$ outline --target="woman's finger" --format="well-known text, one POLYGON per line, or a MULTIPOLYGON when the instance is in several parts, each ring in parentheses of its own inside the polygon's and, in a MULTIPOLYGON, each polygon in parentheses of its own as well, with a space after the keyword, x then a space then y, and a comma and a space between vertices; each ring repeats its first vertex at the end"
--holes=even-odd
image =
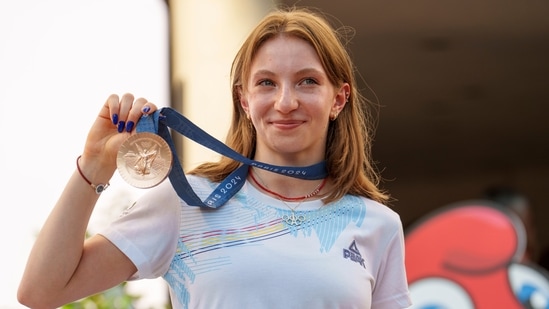
POLYGON ((150 102, 144 98, 140 98, 135 100, 134 104, 129 112, 126 125, 126 131, 131 132, 135 127, 137 123, 143 115, 148 115, 152 113, 157 109, 156 105, 150 102))
POLYGON ((132 108, 134 102, 134 98, 133 94, 125 93, 120 100, 119 107, 119 117, 117 127, 119 133, 126 131, 126 126, 128 119, 129 113, 132 108))
POLYGON ((107 99, 105 108, 106 107, 108 107, 108 116, 111 120, 111 122, 115 125, 117 125, 119 120, 119 96, 115 94, 111 94, 107 99))

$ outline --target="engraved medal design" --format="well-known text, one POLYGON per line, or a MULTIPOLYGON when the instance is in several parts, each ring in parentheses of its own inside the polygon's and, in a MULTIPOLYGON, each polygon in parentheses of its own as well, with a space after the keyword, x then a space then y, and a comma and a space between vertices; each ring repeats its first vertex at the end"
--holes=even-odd
POLYGON ((142 132, 130 136, 121 146, 117 155, 117 167, 122 178, 131 185, 138 188, 148 188, 156 186, 164 180, 168 175, 171 169, 173 159, 171 150, 168 144, 163 138, 156 134, 148 132, 142 132))

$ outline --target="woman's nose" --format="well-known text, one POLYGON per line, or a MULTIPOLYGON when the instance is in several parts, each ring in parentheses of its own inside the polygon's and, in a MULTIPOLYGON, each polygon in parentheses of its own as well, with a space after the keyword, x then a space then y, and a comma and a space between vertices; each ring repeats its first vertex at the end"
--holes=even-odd
POLYGON ((274 108, 278 111, 285 114, 289 113, 294 110, 298 108, 298 102, 297 97, 295 91, 291 87, 287 86, 282 86, 278 92, 274 108))

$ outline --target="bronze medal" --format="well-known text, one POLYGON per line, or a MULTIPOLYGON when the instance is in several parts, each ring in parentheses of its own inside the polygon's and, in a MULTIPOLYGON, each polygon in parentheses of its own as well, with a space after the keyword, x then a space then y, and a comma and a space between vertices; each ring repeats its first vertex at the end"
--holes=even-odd
POLYGON ((142 132, 130 136, 121 146, 117 155, 117 169, 124 180, 131 185, 138 188, 148 188, 156 186, 164 180, 168 175, 171 169, 173 159, 171 150, 168 144, 163 138, 156 134, 148 132, 142 132))

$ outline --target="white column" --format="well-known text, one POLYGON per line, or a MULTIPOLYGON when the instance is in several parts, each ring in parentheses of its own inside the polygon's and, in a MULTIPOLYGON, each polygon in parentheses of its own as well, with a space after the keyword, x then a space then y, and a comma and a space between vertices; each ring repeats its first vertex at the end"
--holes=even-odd
MULTIPOLYGON (((218 139, 224 142, 232 114, 232 107, 230 83, 230 69, 233 58, 246 37, 259 20, 275 5, 273 0, 173 0, 169 3, 171 12, 172 26, 172 56, 173 83, 175 87, 181 86, 181 100, 175 97, 177 101, 173 103, 173 107, 203 129, 218 139)), ((201 163, 218 159, 219 155, 188 139, 184 138, 178 153, 185 170, 189 169, 201 163)))

